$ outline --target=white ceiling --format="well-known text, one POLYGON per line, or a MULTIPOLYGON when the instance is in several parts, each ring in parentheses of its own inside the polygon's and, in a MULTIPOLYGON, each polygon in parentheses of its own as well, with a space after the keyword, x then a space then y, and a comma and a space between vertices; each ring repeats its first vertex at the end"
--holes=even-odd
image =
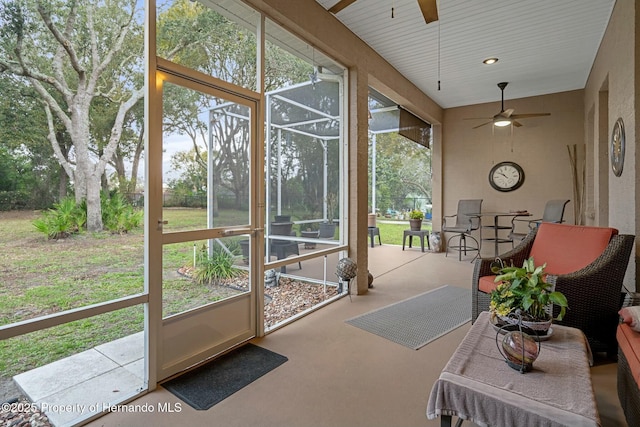
MULTIPOLYGON (((358 0, 338 13, 336 17, 425 93, 443 108, 499 101, 501 93, 496 84, 503 81, 510 82, 505 91, 505 100, 584 88, 616 0, 438 0, 439 21, 426 25, 416 0, 358 0), (487 57, 498 57, 500 61, 490 66, 481 63, 487 57), (390 17, 393 6, 394 18, 390 17), (438 79, 441 83, 438 91, 438 79)), ((338 0, 317 0, 327 10, 338 0)))

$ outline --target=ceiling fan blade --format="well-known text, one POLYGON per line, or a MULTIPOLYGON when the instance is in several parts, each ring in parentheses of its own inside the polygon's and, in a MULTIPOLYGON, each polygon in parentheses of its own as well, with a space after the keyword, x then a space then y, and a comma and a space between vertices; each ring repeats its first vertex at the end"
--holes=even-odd
POLYGON ((489 124, 493 122, 491 121, 489 121, 474 127, 471 129, 476 129, 478 128, 489 124))
POLYGON ((463 118, 463 120, 493 120, 493 118, 487 117, 478 117, 474 118, 463 118))
POLYGON ((536 117, 549 116, 552 114, 548 113, 529 113, 525 114, 521 114, 513 115, 511 117, 515 119, 518 119, 536 117))
POLYGON ((512 123, 513 125, 517 127, 521 127, 523 125, 517 121, 513 120, 512 123))
POLYGON ((328 11, 333 14, 336 14, 356 1, 357 0, 340 0, 330 8, 329 7, 328 11))
POLYGON ((504 111, 500 113, 500 116, 507 118, 512 117, 512 115, 514 111, 515 110, 511 108, 511 109, 504 110, 504 111))
POLYGON ((437 21, 438 19, 437 0, 418 0, 418 3, 426 23, 428 24, 432 22, 437 21))

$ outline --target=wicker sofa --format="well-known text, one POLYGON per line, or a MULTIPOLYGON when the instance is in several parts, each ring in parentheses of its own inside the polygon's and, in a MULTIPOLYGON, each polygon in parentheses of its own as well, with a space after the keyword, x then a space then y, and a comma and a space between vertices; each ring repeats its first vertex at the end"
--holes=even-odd
POLYGON ((638 383, 640 380, 640 332, 634 331, 628 324, 622 323, 617 330, 617 341, 619 345, 617 380, 617 388, 619 400, 629 426, 636 426, 640 425, 640 390, 638 383))
MULTIPOLYGON (((618 324, 618 311, 622 305, 621 294, 623 281, 635 237, 631 235, 619 235, 617 229, 605 227, 595 227, 548 223, 543 223, 536 229, 532 230, 518 246, 500 256, 505 264, 521 265, 532 255, 537 266, 547 262, 547 281, 568 298, 569 308, 563 320, 556 323, 581 329, 585 334, 594 352, 606 352, 614 357, 617 352, 616 331, 618 324)), ((476 259, 472 281, 472 322, 481 311, 488 310, 491 290, 496 286, 491 268, 492 259, 476 259)))

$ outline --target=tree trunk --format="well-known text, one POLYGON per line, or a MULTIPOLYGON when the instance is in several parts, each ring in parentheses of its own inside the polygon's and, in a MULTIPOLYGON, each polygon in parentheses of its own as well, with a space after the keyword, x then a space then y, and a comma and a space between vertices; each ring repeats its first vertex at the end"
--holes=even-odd
POLYGON ((60 165, 58 190, 59 200, 60 200, 64 199, 67 195, 68 176, 67 175, 65 170, 60 165))
POLYGON ((103 227, 101 206, 100 201, 100 180, 98 176, 94 179, 88 179, 86 188, 87 192, 86 202, 87 208, 87 229, 90 231, 102 231, 103 227))

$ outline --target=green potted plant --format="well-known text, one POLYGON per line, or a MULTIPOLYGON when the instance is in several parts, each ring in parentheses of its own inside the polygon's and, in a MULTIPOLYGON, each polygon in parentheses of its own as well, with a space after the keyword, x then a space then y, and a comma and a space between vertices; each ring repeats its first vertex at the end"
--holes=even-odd
POLYGON ((411 230, 415 231, 419 231, 421 228, 422 222, 424 218, 424 214, 421 210, 413 209, 409 214, 409 218, 410 226, 411 230))
POLYGON ((496 289, 491 292, 490 312, 493 318, 499 318, 503 322, 514 322, 513 318, 509 316, 519 310, 522 316, 523 325, 542 333, 546 333, 551 324, 552 320, 562 320, 566 312, 568 305, 565 295, 560 292, 552 290, 552 285, 546 282, 544 271, 546 264, 536 267, 532 256, 524 262, 522 267, 508 266, 497 266, 492 269, 496 275, 495 282, 499 283, 496 289), (560 307, 559 315, 553 319, 551 309, 554 304, 560 307))

